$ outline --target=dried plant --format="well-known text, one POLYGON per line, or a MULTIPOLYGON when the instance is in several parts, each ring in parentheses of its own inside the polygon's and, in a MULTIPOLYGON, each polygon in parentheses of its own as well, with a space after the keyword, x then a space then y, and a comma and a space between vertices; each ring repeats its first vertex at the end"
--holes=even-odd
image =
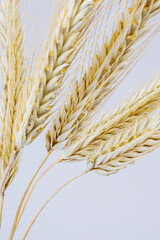
POLYGON ((102 116, 96 121, 91 125, 79 134, 82 138, 72 141, 69 145, 62 153, 62 160, 85 160, 97 146, 101 145, 103 142, 107 141, 114 135, 116 136, 122 129, 126 129, 131 126, 137 121, 142 119, 151 113, 155 110, 160 106, 159 98, 160 94, 160 80, 159 73, 149 78, 149 83, 142 88, 133 94, 122 104, 115 107, 114 111, 112 110, 102 116))
POLYGON ((60 19, 56 25, 56 31, 53 31, 53 25, 49 32, 52 38, 46 41, 46 47, 43 54, 43 58, 38 61, 37 67, 33 78, 29 79, 27 91, 25 90, 27 78, 25 79, 24 69, 23 48, 23 36, 21 30, 21 22, 19 14, 19 1, 2 0, 1 5, 1 48, 3 54, 1 58, 1 70, 5 96, 2 97, 1 118, 1 130, 4 129, 1 138, 1 170, 0 177, 1 181, 0 188, 0 194, 3 195, 5 190, 13 179, 18 169, 19 157, 21 150, 25 144, 31 143, 34 138, 41 132, 46 124, 45 121, 50 114, 50 110, 53 105, 53 101, 60 88, 61 81, 67 66, 69 65, 68 59, 74 49, 76 42, 80 39, 80 35, 82 31, 86 26, 91 16, 98 6, 101 1, 96 0, 76 1, 69 1, 64 5, 59 14, 60 19))
POLYGON ((144 47, 142 43, 138 46, 134 44, 142 38, 147 36, 147 31, 151 30, 151 26, 148 22, 153 16, 157 14, 160 8, 156 1, 137 1, 129 8, 125 8, 125 14, 121 18, 123 19, 118 18, 118 22, 116 28, 113 27, 112 36, 108 43, 108 38, 104 40, 102 50, 97 53, 93 56, 92 64, 87 71, 82 76, 80 80, 76 82, 75 86, 72 91, 71 96, 67 98, 57 115, 47 135, 46 142, 47 150, 49 151, 53 149, 63 149, 66 144, 70 139, 75 138, 76 140, 80 130, 86 127, 95 111, 96 107, 112 92, 120 81, 120 77, 126 70, 128 70, 133 58, 136 60, 139 53, 139 48, 141 49, 144 47))
POLYGON ((145 118, 138 123, 136 122, 133 126, 128 129, 125 129, 118 134, 112 137, 107 141, 103 143, 97 148, 97 152, 93 153, 88 160, 87 171, 93 170, 99 173, 107 174, 107 175, 115 173, 128 165, 135 162, 139 158, 152 151, 160 146, 160 131, 159 133, 160 127, 160 113, 154 117, 145 118))
POLYGON ((48 31, 50 36, 47 40, 46 46, 44 52, 42 56, 43 58, 38 62, 34 77, 32 82, 30 83, 28 91, 28 97, 27 101, 32 103, 32 108, 30 108, 30 113, 26 115, 26 109, 23 113, 24 118, 21 124, 20 129, 18 132, 17 141, 17 146, 22 148, 24 144, 29 143, 41 132, 45 123, 44 123, 50 115, 50 110, 54 105, 54 101, 57 95, 61 90, 60 88, 62 84, 63 77, 66 70, 70 63, 70 58, 69 58, 75 49, 76 44, 80 38, 81 33, 86 26, 90 18, 94 12, 91 11, 97 3, 97 8, 101 0, 95 0, 73 1, 71 0, 63 5, 57 17, 58 21, 56 22, 56 26, 52 26, 52 30, 48 31))
MULTIPOLYGON (((14 221, 9 240, 12 240, 29 199, 34 189, 40 181, 55 164, 63 161, 86 160, 87 164, 85 171, 68 181, 53 193, 40 209, 30 224, 23 238, 26 238, 33 224, 41 212, 51 199, 65 186, 75 179, 91 171, 106 175, 115 173, 160 146, 160 113, 153 114, 160 107, 160 70, 151 76, 148 81, 122 103, 105 113, 100 114, 101 109, 111 95, 138 61, 153 39, 159 33, 160 27, 157 17, 160 12, 160 0, 133 0, 131 4, 126 0, 122 1, 106 0, 67 0, 53 1, 53 5, 57 11, 51 11, 50 21, 48 25, 48 30, 45 40, 35 52, 26 60, 26 45, 24 12, 21 12, 21 0, 1 0, 0 11, 0 69, 2 85, 2 90, 0 96, 0 193, 2 197, 0 209, 0 219, 2 214, 4 194, 14 178, 18 170, 21 153, 25 145, 29 144, 51 123, 46 135, 46 141, 47 155, 32 178, 20 202, 14 221), (44 171, 34 183, 34 181, 52 151, 61 149, 61 157, 44 171), (112 30, 107 33, 110 25, 112 30), (117 9, 114 11, 115 5, 117 9)), ((31 33, 30 44, 35 40, 31 33)), ((32 31, 36 30, 34 25, 32 31)), ((37 34, 36 39, 40 36, 37 34)))
POLYGON ((19 1, 8 1, 2 1, 1 6, 1 48, 2 53, 1 60, 1 70, 2 82, 4 90, 4 96, 2 96, 2 105, 1 109, 2 113, 1 120, 1 130, 2 134, 1 139, 1 158, 0 165, 1 163, 0 172, 1 185, 0 188, 0 193, 4 195, 4 191, 10 183, 14 177, 17 171, 19 159, 20 151, 17 151, 13 158, 10 159, 11 155, 15 148, 15 137, 17 133, 17 120, 19 117, 19 113, 20 101, 17 100, 23 98, 23 86, 25 79, 24 72, 23 45, 23 35, 21 31, 21 26, 19 18, 19 1))
POLYGON ((126 129, 122 131, 116 136, 112 136, 108 141, 103 143, 98 147, 94 145, 95 152, 88 158, 87 167, 85 171, 70 179, 53 193, 42 206, 33 219, 23 237, 23 240, 26 238, 31 228, 38 217, 42 211, 53 197, 62 189, 67 185, 76 179, 85 174, 91 171, 93 171, 99 174, 105 175, 116 174, 119 170, 124 168, 129 165, 134 163, 139 158, 154 150, 160 146, 160 113, 159 113, 152 118, 144 118, 143 121, 137 122, 131 127, 126 129))

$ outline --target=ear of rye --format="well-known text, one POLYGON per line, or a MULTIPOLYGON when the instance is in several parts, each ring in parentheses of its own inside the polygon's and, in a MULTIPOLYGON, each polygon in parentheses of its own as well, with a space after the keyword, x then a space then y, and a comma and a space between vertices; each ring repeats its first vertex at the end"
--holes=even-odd
POLYGON ((19 159, 19 153, 14 162, 10 167, 10 171, 7 170, 13 152, 15 147, 15 139, 17 127, 16 120, 19 113, 19 102, 22 95, 22 87, 24 82, 23 55, 23 36, 21 32, 21 26, 19 16, 19 1, 15 0, 1 0, 0 17, 0 29, 1 39, 0 44, 2 54, 1 57, 1 77, 3 85, 4 90, 3 97, 1 112, 1 133, 2 131, 0 146, 1 150, 0 171, 0 181, 1 179, 0 193, 3 193, 8 185, 9 185, 17 172, 19 159))
POLYGON ((50 115, 56 97, 61 90, 62 80, 65 73, 70 64, 69 59, 74 51, 76 44, 80 37, 81 32, 85 28, 90 16, 91 15, 102 0, 81 0, 77 1, 73 0, 69 0, 62 7, 58 15, 56 24, 50 33, 50 37, 47 41, 45 50, 43 54, 43 59, 39 61, 36 70, 34 77, 28 89, 28 98, 24 113, 23 114, 23 120, 21 124, 20 129, 17 135, 16 144, 18 148, 22 148, 24 144, 27 144, 33 141, 36 136, 40 133, 45 126, 45 122, 50 115))
POLYGON ((81 137, 75 141, 71 142, 67 148, 62 152, 62 159, 71 160, 85 160, 94 150, 95 145, 98 146, 100 145, 102 140, 108 141, 112 136, 122 131, 122 129, 126 129, 131 126, 136 122, 134 121, 139 121, 151 113, 160 106, 160 79, 159 74, 155 74, 155 75, 151 77, 149 83, 130 96, 125 102, 120 105, 116 107, 111 111, 105 114, 95 121, 88 127, 79 133, 81 137))
POLYGON ((94 113, 97 106, 103 101, 106 96, 110 94, 118 83, 119 77, 130 64, 130 60, 129 60, 137 49, 133 47, 136 42, 144 36, 147 31, 151 30, 148 21, 160 11, 160 1, 152 1, 138 1, 133 4, 132 8, 127 8, 122 18, 118 23, 115 32, 113 31, 110 42, 105 41, 102 50, 98 56, 94 56, 93 65, 89 68, 87 73, 83 75, 80 82, 77 81, 70 97, 69 97, 61 108, 57 116, 53 122, 46 136, 46 146, 48 151, 55 149, 63 149, 68 141, 81 137, 81 132, 80 130, 85 128, 89 122, 91 117, 94 113))
POLYGON ((139 123, 136 122, 132 127, 120 132, 117 136, 114 136, 109 139, 108 142, 102 141, 101 145, 96 149, 96 145, 95 147, 96 151, 88 158, 87 171, 94 171, 101 174, 105 175, 109 175, 117 172, 121 169, 124 168, 130 164, 133 164, 136 160, 159 147, 160 145, 160 113, 152 118, 145 118, 139 123))

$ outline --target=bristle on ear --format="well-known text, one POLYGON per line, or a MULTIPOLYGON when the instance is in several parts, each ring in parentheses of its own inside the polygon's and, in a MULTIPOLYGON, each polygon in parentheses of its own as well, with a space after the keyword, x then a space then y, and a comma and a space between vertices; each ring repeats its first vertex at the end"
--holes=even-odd
POLYGON ((2 132, 0 145, 1 149, 0 174, 1 181, 4 182, 4 187, 3 191, 5 191, 5 187, 9 185, 14 176, 14 173, 17 172, 18 163, 18 157, 14 162, 8 174, 5 176, 5 171, 7 167, 13 152, 15 145, 15 138, 17 131, 17 119, 19 115, 19 105, 23 102, 22 95, 22 91, 24 83, 24 74, 23 61, 24 63, 23 54, 23 36, 21 30, 21 23, 19 15, 19 0, 1 0, 0 23, 0 32, 2 37, 1 40, 1 48, 2 52, 1 59, 1 68, 2 72, 1 76, 3 84, 4 91, 3 104, 3 115, 1 118, 1 132, 2 132))
MULTIPOLYGON (((129 67, 131 70, 131 63, 136 62, 138 56, 148 41, 147 36, 150 40, 150 36, 154 35, 155 25, 148 24, 151 17, 159 12, 156 11, 160 8, 157 4, 157 1, 151 1, 150 4, 146 1, 136 1, 132 7, 132 11, 127 5, 120 21, 120 15, 118 15, 118 20, 116 28, 113 27, 111 36, 109 41, 109 37, 104 39, 103 46, 100 50, 95 51, 92 62, 89 66, 86 72, 82 74, 81 80, 76 82, 72 92, 60 109, 47 134, 46 140, 46 144, 48 151, 55 149, 61 149, 65 148, 66 143, 69 142, 69 145, 81 137, 83 130, 89 125, 96 108, 98 108, 102 101, 111 94, 120 82, 121 76, 124 72, 129 71, 129 67), (141 41, 137 47, 136 43, 143 38, 143 45, 141 41)), ((101 36, 106 29, 104 28, 101 36)), ((107 21, 106 25, 108 25, 107 21)), ((90 42, 91 46, 92 42, 90 42)))
POLYGON ((142 87, 128 98, 125 102, 117 106, 112 110, 100 117, 89 126, 78 134, 82 137, 75 140, 71 142, 64 150, 62 154, 63 158, 67 160, 79 159, 84 160, 91 154, 95 151, 95 146, 98 148, 103 143, 108 142, 111 137, 116 135, 124 129, 128 130, 127 129, 133 125, 137 121, 141 120, 150 114, 160 106, 160 77, 158 72, 153 76, 149 79, 149 83, 142 88, 142 87))
POLYGON ((80 37, 81 33, 86 26, 89 20, 91 15, 96 7, 103 1, 101 0, 87 0, 83 1, 71 1, 65 2, 59 12, 58 19, 53 27, 51 24, 51 29, 49 29, 49 33, 50 37, 47 38, 45 50, 42 55, 44 57, 36 62, 38 62, 35 73, 33 78, 33 82, 30 81, 28 88, 27 113, 25 111, 23 114, 23 120, 21 124, 20 129, 17 135, 16 145, 20 148, 25 144, 29 143, 40 133, 35 129, 41 129, 37 126, 43 126, 50 115, 50 112, 54 105, 54 100, 57 95, 61 90, 62 80, 65 73, 70 63, 69 58, 75 50, 74 46, 75 46, 80 37))
POLYGON ((87 166, 87 171, 93 171, 100 174, 107 175, 113 174, 126 167, 131 164, 135 163, 136 160, 159 147, 160 145, 160 113, 152 118, 144 118, 141 122, 137 123, 137 122, 130 128, 125 129, 115 136, 110 138, 107 143, 103 142, 97 149, 94 153, 89 156, 87 166), (92 160, 94 156, 94 162, 92 160))

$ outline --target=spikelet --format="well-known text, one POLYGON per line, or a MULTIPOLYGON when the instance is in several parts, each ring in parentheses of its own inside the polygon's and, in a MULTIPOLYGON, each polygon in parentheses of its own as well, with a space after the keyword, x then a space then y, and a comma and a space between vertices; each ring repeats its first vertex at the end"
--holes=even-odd
POLYGON ((45 121, 50 115, 50 111, 53 107, 55 98, 59 92, 62 84, 62 80, 65 72, 69 65, 69 58, 75 49, 75 46, 78 40, 83 29, 85 28, 92 10, 96 8, 102 0, 77 0, 68 0, 61 9, 57 17, 56 27, 54 24, 52 31, 50 33, 51 37, 47 41, 45 51, 43 54, 43 60, 38 63, 36 70, 35 75, 31 84, 31 88, 29 85, 29 90, 27 103, 26 110, 23 114, 23 120, 20 126, 20 129, 17 135, 16 144, 18 148, 22 148, 24 144, 28 144, 41 132, 45 125, 45 121))
POLYGON ((105 140, 98 148, 95 145, 95 153, 88 157, 87 171, 93 170, 98 173, 105 175, 109 175, 117 172, 121 169, 126 167, 127 165, 132 164, 141 157, 154 150, 160 146, 160 113, 152 118, 144 118, 141 122, 137 123, 137 122, 130 128, 120 132, 117 136, 112 136, 106 144, 105 140))
POLYGON ((160 106, 160 79, 159 74, 156 74, 151 78, 155 80, 153 82, 149 78, 150 82, 142 88, 133 94, 123 103, 115 108, 111 111, 107 113, 102 116, 87 128, 79 133, 79 139, 74 140, 70 142, 69 146, 62 152, 62 158, 68 160, 70 159, 75 160, 85 160, 90 153, 94 150, 95 145, 98 146, 101 144, 101 140, 108 141, 110 137, 129 127, 135 123, 135 121, 139 121, 151 113, 160 106), (83 153, 85 148, 85 154, 83 153))
POLYGON ((126 9, 125 13, 122 17, 122 20, 118 22, 116 30, 112 33, 112 37, 109 43, 106 41, 103 45, 102 51, 96 56, 94 58, 92 66, 82 78, 81 81, 76 83, 69 99, 67 99, 54 120, 46 136, 46 146, 48 151, 55 149, 63 149, 68 141, 75 138, 81 137, 80 129, 85 129, 96 108, 101 102, 115 87, 118 81, 118 77, 130 63, 129 59, 137 49, 132 47, 150 28, 147 23, 160 9, 160 1, 148 1, 138 1, 134 3, 131 9, 126 9))
MULTIPOLYGON (((0 95, 0 129, 2 130, 3 129, 4 118, 5 106, 4 100, 1 94, 0 95)), ((2 131, 1 132, 0 130, 0 142, 1 144, 2 136, 2 131)), ((0 156, 2 152, 1 147, 0 145, 0 156)), ((0 179, 1 177, 1 172, 0 174, 0 179)))
POLYGON ((14 126, 16 121, 16 117, 19 113, 18 112, 18 102, 22 94, 22 86, 24 82, 23 55, 23 36, 21 32, 21 25, 19 17, 19 0, 1 0, 0 20, 1 48, 2 53, 1 58, 1 77, 4 90, 2 105, 1 110, 1 126, 0 124, 2 135, 1 133, 0 152, 1 153, 0 160, 0 178, 1 182, 0 187, 0 192, 1 194, 5 191, 6 187, 10 184, 17 171, 18 167, 19 157, 20 155, 18 151, 14 157, 12 155, 14 151, 15 145, 15 138, 16 132, 14 126), (14 158, 14 162, 10 165, 11 158, 14 158))

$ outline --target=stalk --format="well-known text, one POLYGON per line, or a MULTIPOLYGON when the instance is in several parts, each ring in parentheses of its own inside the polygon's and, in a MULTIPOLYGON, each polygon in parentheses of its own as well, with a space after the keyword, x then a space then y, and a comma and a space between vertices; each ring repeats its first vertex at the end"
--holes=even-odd
POLYGON ((58 163, 60 163, 61 159, 60 159, 55 162, 44 171, 34 184, 30 190, 27 197, 25 201, 22 209, 20 213, 17 221, 16 227, 16 229, 22 216, 28 201, 33 191, 37 185, 47 172, 52 168, 58 163))
POLYGON ((4 199, 4 194, 2 194, 1 198, 0 211, 0 227, 1 229, 2 216, 3 207, 4 199))
POLYGON ((66 182, 53 193, 46 201, 39 210, 31 222, 28 228, 27 229, 27 230, 24 235, 22 239, 23 240, 25 240, 31 228, 38 217, 42 211, 54 196, 61 190, 70 183, 81 176, 87 173, 85 170, 84 172, 83 172, 72 178, 66 182))
POLYGON ((28 192, 30 187, 34 180, 37 175, 47 160, 51 153, 48 153, 46 157, 43 161, 39 167, 30 181, 23 195, 17 210, 15 218, 13 224, 10 236, 9 240, 10 238, 10 240, 13 239, 14 234, 17 227, 17 222, 22 206, 23 203, 26 196, 28 192))

